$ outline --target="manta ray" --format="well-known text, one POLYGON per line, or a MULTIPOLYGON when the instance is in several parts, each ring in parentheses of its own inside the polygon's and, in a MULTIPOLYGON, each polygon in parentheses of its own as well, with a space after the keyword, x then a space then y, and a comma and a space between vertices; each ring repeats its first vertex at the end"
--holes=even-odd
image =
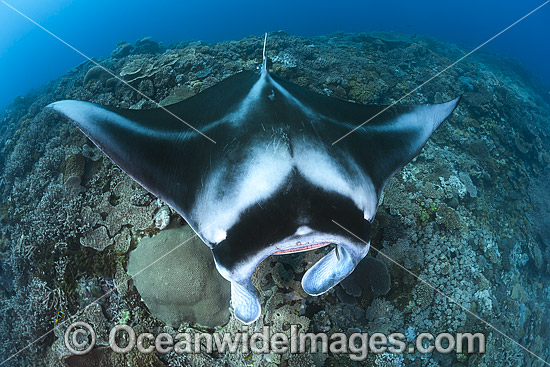
POLYGON ((73 100, 58 101, 46 106, 73 120, 83 133, 125 172, 141 185, 176 210, 211 250, 219 273, 231 283, 231 303, 236 317, 248 325, 261 315, 261 304, 250 278, 257 265, 271 254, 286 254, 334 244, 333 249, 307 271, 302 278, 302 288, 310 295, 316 296, 325 293, 349 275, 369 251, 371 226, 383 188, 393 175, 418 154, 432 133, 456 108, 460 98, 439 104, 380 106, 354 103, 319 94, 272 74, 268 71, 264 39, 264 57, 259 71, 242 71, 183 101, 166 107, 143 110, 124 109, 73 100))

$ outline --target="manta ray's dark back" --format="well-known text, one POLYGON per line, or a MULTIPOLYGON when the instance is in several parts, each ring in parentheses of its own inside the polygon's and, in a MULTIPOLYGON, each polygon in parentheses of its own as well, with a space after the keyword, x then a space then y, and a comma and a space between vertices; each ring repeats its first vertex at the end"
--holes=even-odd
POLYGON ((170 106, 148 110, 128 110, 71 100, 55 102, 47 106, 69 117, 99 148, 136 181, 174 208, 212 249, 217 268, 232 285, 232 303, 236 316, 248 324, 259 317, 261 308, 250 278, 257 264, 270 255, 306 250, 333 243, 337 247, 306 272, 302 280, 303 289, 313 296, 324 293, 350 274, 369 249, 370 224, 376 212, 379 196, 389 178, 417 155, 432 133, 456 108, 459 98, 443 104, 380 106, 356 104, 318 94, 269 73, 264 66, 260 72, 247 71, 239 73, 188 99, 170 106), (357 129, 343 139, 338 140, 361 124, 357 129), (347 230, 366 240, 359 240, 347 230))

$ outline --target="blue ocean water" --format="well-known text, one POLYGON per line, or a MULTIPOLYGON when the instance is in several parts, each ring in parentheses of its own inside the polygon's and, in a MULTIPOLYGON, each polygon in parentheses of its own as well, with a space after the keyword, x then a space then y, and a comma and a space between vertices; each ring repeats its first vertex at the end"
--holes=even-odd
MULTIPOLYGON (((117 1, 54 0, 46 2, 23 0, 0 1, 0 107, 7 105, 17 96, 25 93, 62 74, 85 60, 82 56, 7 6, 6 2, 86 55, 98 58, 107 56, 121 39, 131 42, 149 35, 167 45, 175 41, 190 40, 216 41, 240 39, 249 35, 260 35, 267 31, 282 30, 291 34, 308 36, 326 34, 338 31, 350 32, 389 31, 428 35, 457 44, 467 50, 475 48, 518 20, 544 2, 540 0, 510 1, 485 1, 439 2, 428 0, 406 1, 293 1, 285 0, 274 2, 244 1, 237 2, 215 1, 117 1)), ((550 85, 550 44, 547 39, 550 32, 550 5, 544 7, 486 45, 482 50, 508 55, 517 59, 546 85, 550 85)))

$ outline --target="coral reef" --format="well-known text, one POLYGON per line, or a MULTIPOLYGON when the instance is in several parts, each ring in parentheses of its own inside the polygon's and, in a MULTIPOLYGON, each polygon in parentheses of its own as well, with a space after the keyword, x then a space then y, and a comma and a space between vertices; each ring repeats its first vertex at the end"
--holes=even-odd
POLYGON ((85 85, 90 82, 93 81, 99 81, 103 83, 105 83, 107 79, 111 77, 111 76, 106 70, 106 69, 99 66, 95 66, 90 69, 89 69, 84 78, 84 83, 85 85))
POLYGON ((189 226, 167 229, 150 238, 144 237, 140 242, 138 247, 130 253, 128 264, 128 273, 132 278, 137 289, 153 315, 167 324, 176 328, 183 322, 193 323, 211 327, 224 325, 229 319, 230 284, 216 271, 210 250, 195 234, 189 226))
POLYGON ((377 298, 372 303, 365 311, 365 317, 368 323, 367 326, 368 330, 372 333, 379 332, 383 333, 387 335, 393 331, 391 330, 402 330, 403 322, 403 315, 399 312, 396 309, 390 302, 383 298, 377 298))
MULTIPOLYGON (((249 334, 268 326, 288 334, 290 324, 297 324, 302 331, 336 333, 387 331, 405 333, 410 342, 419 332, 483 332, 487 337, 487 354, 422 355, 417 353, 371 355, 363 364, 378 366, 465 366, 536 365, 533 357, 465 310, 486 320, 542 358, 549 361, 550 265, 549 221, 550 144, 548 92, 522 70, 514 60, 478 52, 406 97, 401 103, 429 103, 445 101, 462 94, 464 98, 454 115, 437 130, 419 156, 388 182, 372 227, 372 264, 319 298, 305 295, 299 282, 306 270, 328 249, 268 258, 256 270, 253 280, 265 308, 259 320, 249 327, 249 334)), ((167 256, 172 276, 168 281, 178 283, 170 291, 128 276, 138 272, 134 257, 154 242, 161 243, 182 220, 113 165, 81 132, 57 115, 43 110, 44 105, 60 99, 76 99, 120 107, 137 109, 155 107, 152 102, 87 61, 35 93, 18 98, 0 116, 0 329, 8 336, 0 346, 2 361, 30 341, 37 341, 4 364, 8 366, 144 365, 149 366, 353 366, 347 355, 315 353, 305 354, 147 354, 117 356, 105 349, 105 329, 121 322, 152 333, 197 330, 194 320, 231 333, 241 332, 242 326, 228 310, 228 290, 221 286, 209 287, 210 273, 217 276, 207 247, 197 241, 180 256, 167 256), (71 317, 89 321, 100 326, 99 346, 85 358, 69 357, 62 344, 63 321, 71 317), (182 314, 161 315, 147 291, 174 301, 182 314), (188 303, 206 302, 202 315, 186 315, 188 303), (214 312, 220 320, 206 320, 214 312), (186 272, 185 264, 197 268, 186 272)), ((460 48, 424 36, 393 33, 336 34, 312 38, 294 37, 278 31, 270 35, 267 51, 273 72, 308 89, 330 96, 361 103, 390 104, 465 54, 460 48)), ((263 37, 249 37, 242 40, 216 43, 182 42, 166 47, 149 38, 132 43, 121 42, 101 64, 149 97, 166 105, 183 100, 242 70, 254 70, 261 61, 263 37)), ((175 248, 172 241, 164 249, 175 248)))
POLYGON ((548 214, 550 211, 550 197, 548 194, 550 191, 550 167, 547 167, 540 175, 537 179, 532 180, 529 185, 529 195, 533 209, 528 214, 530 220, 535 227, 539 238, 547 248, 550 248, 550 218, 548 214))
POLYGON ((349 295, 357 298, 362 296, 364 291, 374 295, 386 295, 390 289, 391 279, 385 263, 371 256, 367 256, 360 262, 352 273, 339 284, 345 291, 349 295))

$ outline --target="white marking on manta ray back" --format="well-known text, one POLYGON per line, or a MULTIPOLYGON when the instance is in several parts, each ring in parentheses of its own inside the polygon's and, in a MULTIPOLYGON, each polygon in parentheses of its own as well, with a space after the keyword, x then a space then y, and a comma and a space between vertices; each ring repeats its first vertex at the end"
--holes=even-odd
POLYGON ((243 120, 254 104, 260 101, 261 93, 263 89, 270 86, 274 87, 266 97, 272 101, 276 99, 275 90, 276 90, 285 98, 296 106, 313 120, 318 118, 319 114, 315 113, 310 107, 306 106, 272 78, 266 70, 262 70, 259 78, 248 93, 239 104, 236 110, 211 123, 203 128, 203 131, 209 131, 220 124, 229 123, 233 125, 239 125, 239 122, 243 120))
POLYGON ((433 105, 416 105, 411 111, 399 115, 390 123, 380 126, 365 125, 365 129, 372 131, 385 132, 389 134, 396 132, 403 132, 408 131, 416 133, 415 140, 410 142, 410 146, 422 146, 428 139, 435 130, 451 113, 455 106, 454 100, 449 102, 433 105))
POLYGON ((219 167, 208 177, 205 185, 198 195, 192 211, 192 216, 197 222, 200 231, 205 239, 211 243, 218 244, 222 237, 219 233, 224 233, 236 223, 244 210, 272 196, 284 183, 291 171, 293 166, 292 159, 288 150, 284 145, 278 145, 267 151, 264 146, 256 146, 251 149, 248 159, 237 166, 228 167, 224 166, 219 167), (212 226, 204 228, 208 223, 217 223, 212 226))
MULTIPOLYGON (((400 114, 389 123, 382 125, 366 125, 362 128, 368 133, 385 134, 389 136, 396 134, 403 134, 407 133, 408 137, 405 143, 399 146, 400 154, 408 159, 401 164, 403 164, 416 155, 419 149, 424 145, 435 130, 452 112, 456 105, 457 99, 445 103, 437 104, 416 105, 408 112, 400 114)), ((386 178, 382 188, 387 182, 402 166, 400 165, 395 167, 386 174, 386 178)), ((382 165, 384 161, 378 163, 382 165)))
MULTIPOLYGON (((254 205, 261 205, 261 202, 273 196, 286 182, 293 169, 297 169, 302 176, 314 185, 322 188, 328 192, 335 192, 352 200, 359 209, 363 211, 365 219, 372 220, 376 210, 378 200, 371 180, 363 174, 357 164, 350 157, 338 162, 324 151, 314 145, 302 142, 293 144, 294 152, 293 157, 286 145, 270 144, 259 144, 250 150, 248 157, 243 163, 231 166, 222 165, 218 167, 206 178, 205 185, 198 195, 192 210, 191 217, 195 219, 205 240, 214 245, 224 240, 228 230, 236 224, 244 211, 254 205), (203 228, 207 223, 217 223, 212 226, 203 228), (271 145, 272 149, 266 150, 267 145, 271 145)), ((309 227, 303 226, 296 229, 296 235, 305 235, 313 232, 309 227)))
POLYGON ((295 235, 298 236, 303 236, 312 233, 313 231, 310 227, 306 226, 301 226, 296 230, 295 235))
POLYGON ((213 234, 213 239, 215 243, 220 243, 221 241, 225 240, 227 236, 227 232, 218 228, 216 228, 213 234))
POLYGON ((107 145, 116 146, 117 142, 112 136, 105 134, 105 130, 100 124, 108 124, 125 128, 139 133, 144 135, 153 136, 161 138, 173 139, 173 132, 162 132, 146 127, 126 118, 99 105, 89 102, 73 100, 65 100, 56 102, 47 106, 65 115, 76 123, 85 133, 90 139, 94 140, 94 137, 100 137, 104 139, 101 145, 107 145))
MULTIPOLYGON (((252 104, 258 101, 261 95, 261 92, 267 83, 268 76, 267 72, 262 72, 259 79, 258 79, 244 99, 241 102, 236 110, 223 118, 213 123, 215 125, 221 122, 225 121, 229 121, 233 123, 243 120, 247 113, 250 109, 252 104)), ((207 129, 211 129, 211 126, 208 126, 207 129)))
POLYGON ((308 115, 311 117, 316 117, 319 115, 315 113, 307 106, 306 106, 302 103, 289 92, 278 83, 274 80, 268 75, 269 80, 276 89, 286 98, 292 102, 308 115))
POLYGON ((378 202, 376 193, 372 181, 363 173, 361 169, 350 157, 342 158, 343 160, 338 162, 319 146, 302 142, 301 144, 293 144, 295 157, 295 164, 301 174, 313 184, 330 192, 335 192, 351 199, 359 209, 363 210, 364 214, 364 218, 370 221, 374 217, 377 207, 378 202))

